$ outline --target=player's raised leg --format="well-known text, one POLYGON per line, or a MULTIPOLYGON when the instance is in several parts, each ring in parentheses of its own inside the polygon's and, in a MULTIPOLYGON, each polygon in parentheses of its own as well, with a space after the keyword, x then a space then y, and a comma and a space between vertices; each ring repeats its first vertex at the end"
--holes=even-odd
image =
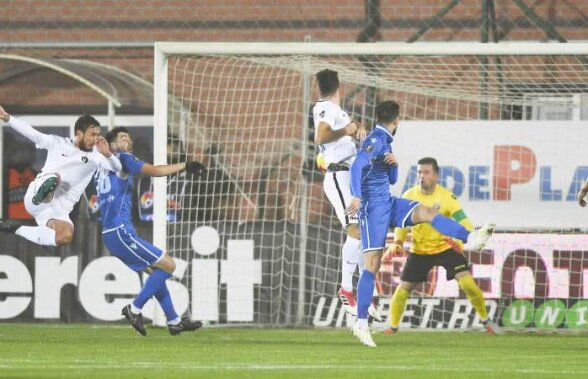
POLYGON ((73 236, 73 225, 69 219, 68 213, 57 201, 53 202, 54 193, 59 183, 59 175, 55 174, 48 174, 38 178, 30 184, 25 195, 24 201, 25 207, 29 213, 33 216, 38 224, 38 226, 25 226, 14 220, 4 220, 0 221, 0 230, 9 233, 13 233, 39 245, 52 246, 59 246, 71 243, 73 236))
POLYGON ((9 231, 39 245, 50 246, 62 246, 70 244, 73 240, 74 227, 70 221, 52 219, 47 221, 46 225, 30 226, 21 225, 11 220, 6 221, 1 223, 0 229, 6 227, 10 228, 9 231))
POLYGON ((471 232, 454 220, 439 214, 436 208, 420 204, 413 210, 411 218, 413 224, 416 224, 428 222, 439 232, 447 236, 458 239, 466 243, 472 250, 479 251, 483 249, 487 242, 494 232, 495 224, 491 222, 486 223, 483 227, 471 232))

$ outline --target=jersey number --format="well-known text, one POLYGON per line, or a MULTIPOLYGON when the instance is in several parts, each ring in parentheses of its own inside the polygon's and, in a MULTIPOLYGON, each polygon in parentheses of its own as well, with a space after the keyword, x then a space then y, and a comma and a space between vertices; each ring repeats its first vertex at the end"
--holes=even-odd
POLYGON ((110 179, 108 175, 100 175, 98 181, 98 194, 103 193, 101 194, 109 193, 111 190, 111 183, 110 179))

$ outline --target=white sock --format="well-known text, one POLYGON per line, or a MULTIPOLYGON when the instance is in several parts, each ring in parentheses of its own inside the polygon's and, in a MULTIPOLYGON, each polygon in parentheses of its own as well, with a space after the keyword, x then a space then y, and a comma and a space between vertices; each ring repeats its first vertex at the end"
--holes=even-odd
POLYGON ((361 241, 357 239, 347 236, 347 237, 342 249, 342 277, 341 284, 342 288, 348 291, 353 291, 353 277, 356 268, 358 264, 359 256, 358 252, 361 245, 361 241))
POLYGON ((130 305, 130 309, 132 313, 138 315, 136 314, 141 314, 141 309, 137 308, 131 301, 130 305))
POLYGON ((33 227, 29 226, 20 226, 14 233, 32 242, 40 245, 51 246, 57 246, 56 241, 56 235, 55 230, 46 226, 37 226, 33 227))
POLYGON ((166 322, 170 325, 177 325, 181 322, 181 318, 179 317, 177 317, 176 319, 166 322))

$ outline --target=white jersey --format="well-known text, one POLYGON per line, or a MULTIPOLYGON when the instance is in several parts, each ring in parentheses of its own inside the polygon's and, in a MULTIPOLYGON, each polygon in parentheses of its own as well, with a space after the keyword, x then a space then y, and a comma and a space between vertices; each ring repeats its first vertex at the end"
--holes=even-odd
MULTIPOLYGON (((341 129, 348 125, 351 121, 349 115, 337 104, 329 100, 322 99, 317 101, 313 109, 313 118, 316 131, 320 122, 324 122, 328 124, 333 131, 341 129)), ((350 165, 354 160, 356 153, 356 147, 355 140, 350 136, 344 136, 332 142, 326 143, 321 145, 321 149, 327 164, 332 163, 345 163, 350 165)))
POLYGON ((42 171, 38 174, 37 178, 50 174, 58 174, 60 178, 60 183, 55 191, 54 199, 66 210, 70 211, 79 200, 92 178, 98 167, 114 171, 120 171, 122 167, 119 160, 113 155, 108 159, 95 149, 89 152, 83 151, 76 147, 71 139, 54 135, 49 135, 38 132, 28 124, 11 116, 7 125, 36 144, 36 148, 48 150, 47 158, 42 171))

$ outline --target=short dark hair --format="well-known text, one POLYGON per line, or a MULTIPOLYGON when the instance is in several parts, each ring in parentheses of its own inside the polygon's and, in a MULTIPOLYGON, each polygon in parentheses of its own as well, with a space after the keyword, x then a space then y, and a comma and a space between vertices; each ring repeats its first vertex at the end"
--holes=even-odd
POLYGON ((109 144, 114 141, 115 141, 118 136, 118 134, 123 133, 129 134, 128 129, 124 127, 117 127, 107 132, 105 138, 109 144))
POLYGON ((92 116, 88 114, 83 114, 83 115, 79 117, 75 123, 74 129, 74 133, 78 131, 78 130, 82 132, 83 133, 90 127, 100 127, 100 125, 98 121, 92 116))
POLYGON ((338 75, 337 71, 334 71, 329 69, 325 69, 316 73, 316 78, 321 96, 329 96, 335 93, 339 87, 340 83, 339 82, 338 75))
POLYGON ((379 123, 388 124, 395 120, 399 115, 399 105, 394 101, 386 101, 379 103, 376 107, 376 118, 379 123))
POLYGON ((435 173, 439 173, 439 168, 438 163, 436 159, 432 157, 423 157, 425 158, 421 158, 418 162, 419 165, 431 165, 435 173))

